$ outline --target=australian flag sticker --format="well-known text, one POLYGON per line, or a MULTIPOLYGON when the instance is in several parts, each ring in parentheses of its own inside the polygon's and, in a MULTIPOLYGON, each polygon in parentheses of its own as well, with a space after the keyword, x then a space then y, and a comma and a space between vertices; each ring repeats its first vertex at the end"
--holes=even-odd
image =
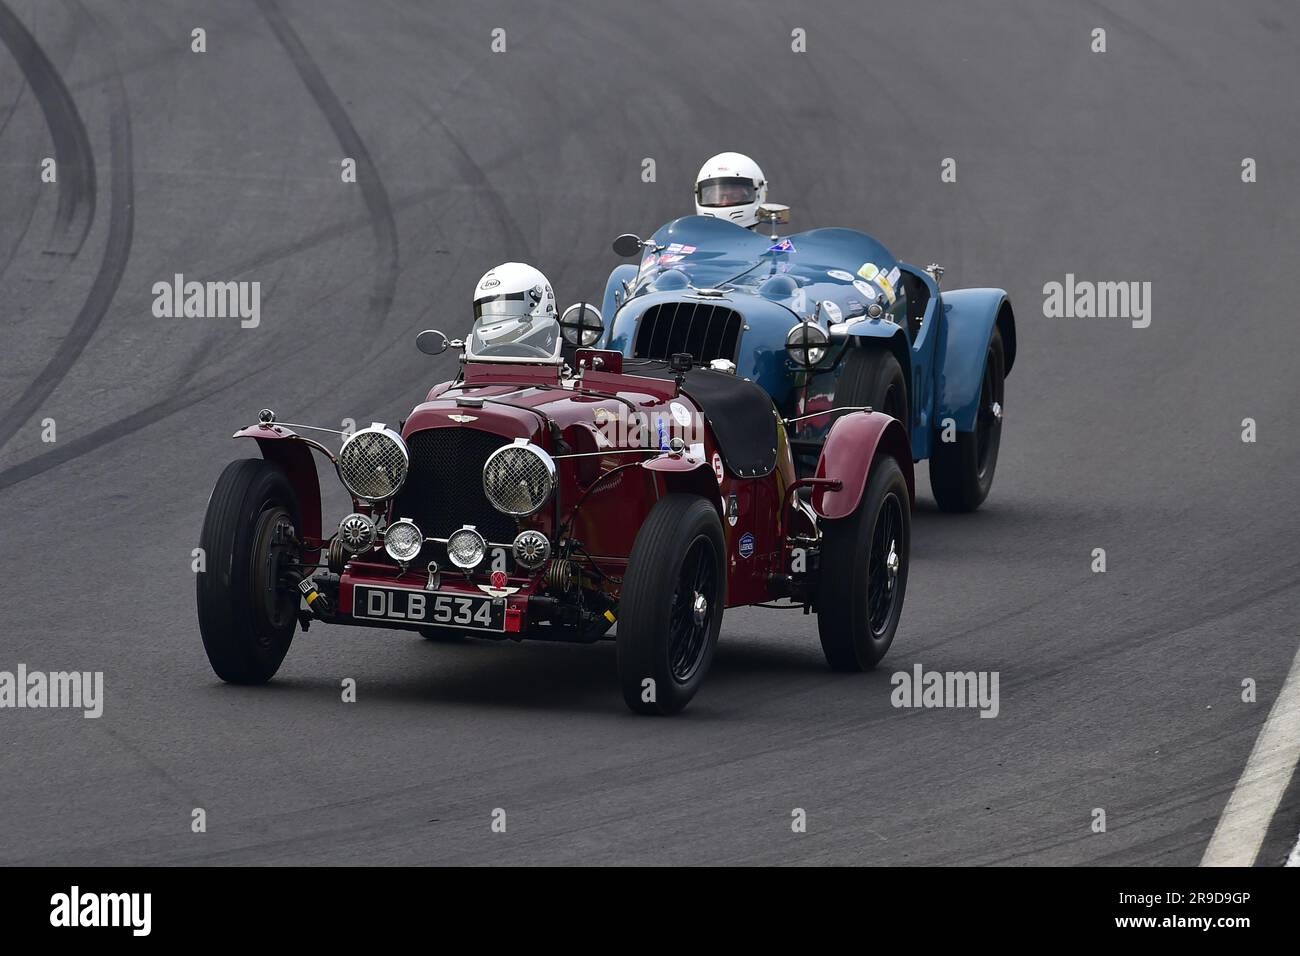
POLYGON ((771 246, 767 251, 770 253, 794 253, 795 249, 791 240, 787 238, 771 246))
POLYGON ((740 539, 738 545, 738 552, 740 557, 748 559, 753 555, 755 548, 755 540, 752 533, 745 533, 740 539))

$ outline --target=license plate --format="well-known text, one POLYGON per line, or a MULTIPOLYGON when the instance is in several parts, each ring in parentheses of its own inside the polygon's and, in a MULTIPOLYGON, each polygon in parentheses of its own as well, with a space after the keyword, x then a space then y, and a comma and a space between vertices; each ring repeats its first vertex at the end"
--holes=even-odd
POLYGON ((434 592, 362 585, 355 585, 353 595, 353 616, 357 618, 374 619, 475 630, 504 631, 505 599, 457 593, 434 592))

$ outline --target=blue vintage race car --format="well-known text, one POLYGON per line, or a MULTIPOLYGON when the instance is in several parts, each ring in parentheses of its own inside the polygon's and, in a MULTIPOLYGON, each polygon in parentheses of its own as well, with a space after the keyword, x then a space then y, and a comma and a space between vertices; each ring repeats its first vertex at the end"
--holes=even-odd
MULTIPOLYGON (((817 412, 845 406, 869 406, 894 416, 908 428, 915 460, 930 459, 931 486, 941 510, 972 511, 986 498, 993 479, 1000 439, 1005 377, 1016 355, 1016 325, 1006 293, 998 289, 939 290, 940 267, 920 269, 898 261, 877 239, 846 228, 823 228, 781 237, 751 231, 720 219, 691 215, 666 224, 646 241, 627 234, 615 242, 616 251, 642 260, 614 268, 606 285, 601 318, 566 323, 566 335, 637 358, 659 360, 689 352, 695 362, 730 371, 761 384, 787 419, 805 418, 790 425, 792 448, 802 468, 811 469, 835 416, 817 412)), ((785 207, 764 206, 763 215, 772 228, 789 217, 785 207)))

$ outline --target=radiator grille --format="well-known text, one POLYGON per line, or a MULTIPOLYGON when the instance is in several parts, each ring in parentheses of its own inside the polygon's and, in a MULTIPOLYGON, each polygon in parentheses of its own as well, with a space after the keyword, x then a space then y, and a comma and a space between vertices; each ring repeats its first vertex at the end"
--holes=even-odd
POLYGON ((699 362, 706 363, 715 359, 736 360, 743 320, 739 313, 727 307, 699 302, 682 301, 657 304, 650 307, 641 317, 635 337, 633 355, 639 358, 666 359, 675 353, 688 352, 699 362))
MULTIPOLYGON (((410 456, 410 466, 407 480, 395 499, 394 518, 411 517, 428 537, 448 538, 452 532, 466 524, 474 525, 488 541, 507 543, 513 540, 517 530, 514 519, 497 511, 487 500, 482 485, 482 470, 487 457, 498 448, 508 443, 509 439, 489 432, 465 428, 436 428, 413 433, 407 440, 410 456)), ((445 566, 445 549, 443 545, 427 544, 417 560, 422 564, 434 559, 445 566)))

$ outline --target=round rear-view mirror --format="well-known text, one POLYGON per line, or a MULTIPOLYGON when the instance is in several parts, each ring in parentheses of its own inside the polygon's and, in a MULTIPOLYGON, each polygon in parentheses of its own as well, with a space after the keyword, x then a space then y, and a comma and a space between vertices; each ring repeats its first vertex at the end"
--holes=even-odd
POLYGON ((449 342, 445 334, 438 330, 429 329, 419 332, 416 338, 417 348, 422 352, 429 355, 439 355, 448 348, 449 342))
POLYGON ((613 251, 621 257, 628 258, 638 255, 642 248, 642 240, 634 234, 622 234, 615 239, 612 245, 613 251))

